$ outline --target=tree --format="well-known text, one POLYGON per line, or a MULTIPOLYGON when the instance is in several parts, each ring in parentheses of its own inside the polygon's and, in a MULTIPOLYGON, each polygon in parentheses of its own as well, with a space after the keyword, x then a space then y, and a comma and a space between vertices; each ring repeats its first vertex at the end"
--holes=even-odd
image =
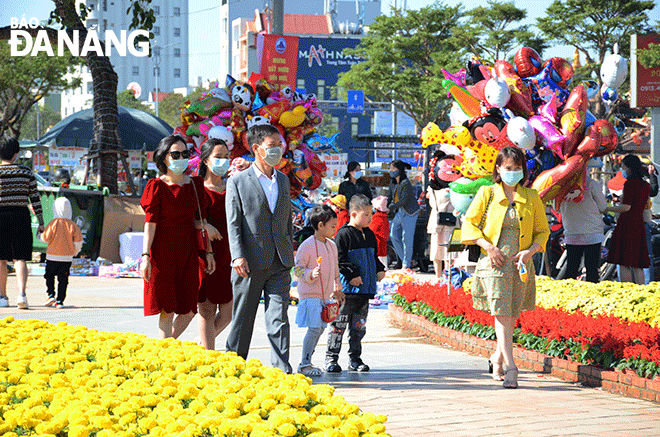
MULTIPOLYGON (((587 61, 584 68, 587 74, 596 80, 601 87, 602 85, 599 73, 601 63, 616 42, 619 46, 619 52, 624 58, 629 58, 630 44, 630 35, 637 33, 648 33, 651 29, 647 12, 653 9, 655 5, 654 0, 621 0, 613 1, 591 0, 555 0, 546 11, 546 17, 537 18, 537 27, 554 42, 564 45, 575 46, 579 52, 585 56, 587 61)), ((593 113, 598 117, 605 116, 602 104, 599 100, 593 113)))
POLYGON ((373 100, 393 103, 399 110, 414 118, 418 130, 429 122, 437 122, 446 115, 448 103, 442 84, 442 67, 452 72, 458 70, 462 62, 462 56, 467 54, 465 38, 469 38, 469 33, 461 28, 459 21, 465 16, 460 7, 449 7, 440 3, 420 9, 403 12, 397 9, 392 9, 392 16, 378 16, 370 27, 369 32, 355 49, 345 49, 344 53, 361 58, 362 62, 352 66, 349 71, 341 74, 337 84, 339 89, 353 89, 362 90, 373 100))
POLYGON ((34 105, 28 112, 23 122, 22 126, 20 139, 25 140, 36 140, 42 136, 52 127, 62 119, 60 112, 53 109, 47 106, 34 105))
POLYGON ((649 68, 653 68, 660 67, 660 44, 653 44, 651 43, 647 49, 642 50, 638 50, 638 57, 639 61, 644 67, 649 68))
POLYGON ((69 83, 64 77, 66 73, 72 73, 74 66, 81 63, 71 56, 51 57, 41 51, 37 56, 10 56, 10 49, 8 44, 0 44, 0 136, 7 135, 17 138, 21 137, 21 128, 30 109, 44 96, 55 89, 66 90, 80 86, 80 79, 76 79, 69 83))
POLYGON ((135 93, 131 90, 123 90, 117 94, 117 105, 137 109, 153 114, 155 113, 147 106, 141 103, 141 101, 135 98, 135 93))
POLYGON ((510 26, 526 18, 527 12, 516 7, 513 1, 501 2, 494 0, 488 0, 488 6, 481 6, 468 11, 467 14, 470 18, 470 31, 475 37, 475 41, 471 45, 472 51, 484 61, 491 63, 501 59, 506 60, 508 53, 512 57, 514 53, 509 53, 518 45, 533 47, 540 55, 547 46, 542 39, 538 38, 529 30, 528 26, 523 25, 515 27, 510 26))

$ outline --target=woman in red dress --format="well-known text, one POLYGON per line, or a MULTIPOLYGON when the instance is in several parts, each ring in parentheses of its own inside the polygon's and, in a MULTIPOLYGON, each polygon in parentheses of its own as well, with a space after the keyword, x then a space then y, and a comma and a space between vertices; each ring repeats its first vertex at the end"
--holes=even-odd
POLYGON ((623 188, 623 197, 620 205, 607 208, 607 211, 621 212, 612 236, 607 261, 611 263, 620 265, 620 282, 633 282, 640 285, 645 283, 643 268, 649 267, 650 263, 647 247, 645 226, 643 216, 643 212, 649 200, 650 187, 648 183, 642 179, 643 175, 641 161, 636 155, 626 155, 622 161, 622 173, 626 181, 623 188))
POLYGON ((205 262, 200 251, 200 286, 198 299, 200 344, 210 350, 215 349, 215 338, 228 326, 232 319, 232 303, 233 297, 231 281, 231 257, 229 248, 225 204, 225 193, 226 177, 230 162, 230 155, 228 147, 223 140, 215 139, 209 139, 201 147, 200 155, 199 176, 204 177, 206 212, 209 234, 212 240, 212 249, 215 254, 217 268, 213 274, 207 275, 204 270, 205 262))
MULTIPOLYGON (((195 189, 199 195, 199 199, 203 207, 205 199, 203 181, 200 177, 190 177, 182 173, 187 169, 190 153, 183 138, 177 135, 173 135, 163 138, 154 153, 154 161, 162 176, 149 181, 142 196, 141 205, 145 213, 144 239, 141 268, 141 274, 144 279, 144 312, 146 316, 160 314, 159 327, 161 338, 178 338, 196 314, 199 283, 199 271, 197 238, 195 228, 203 226, 201 222, 196 222, 195 217, 198 210, 195 189)), ((209 274, 215 270, 214 254, 210 251, 205 254, 209 274)))

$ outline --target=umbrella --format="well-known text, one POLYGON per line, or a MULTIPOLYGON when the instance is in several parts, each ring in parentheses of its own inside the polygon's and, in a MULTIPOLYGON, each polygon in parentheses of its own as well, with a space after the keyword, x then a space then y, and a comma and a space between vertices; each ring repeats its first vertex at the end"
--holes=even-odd
MULTIPOLYGON (((147 151, 153 151, 162 138, 172 134, 173 128, 163 120, 139 109, 118 106, 119 118, 119 132, 124 150, 140 150, 146 145, 147 151)), ((43 136, 37 140, 37 144, 49 146, 54 145, 58 147, 88 147, 93 137, 93 109, 91 108, 74 113, 55 125, 43 136)))

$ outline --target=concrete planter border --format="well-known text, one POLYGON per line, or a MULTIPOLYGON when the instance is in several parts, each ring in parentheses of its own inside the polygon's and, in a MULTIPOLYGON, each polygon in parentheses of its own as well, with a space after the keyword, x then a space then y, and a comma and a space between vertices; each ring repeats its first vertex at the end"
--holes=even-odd
MULTIPOLYGON (((660 403, 660 377, 650 379, 639 377, 632 371, 608 371, 598 367, 582 364, 514 346, 514 357, 516 365, 536 372, 548 374, 566 381, 578 382, 590 387, 599 387, 607 391, 631 397, 660 403)), ((389 309, 390 320, 393 324, 413 330, 434 340, 450 346, 451 348, 486 357, 490 357, 495 350, 496 342, 449 329, 435 324, 421 316, 403 311, 401 307, 390 302, 389 309)))

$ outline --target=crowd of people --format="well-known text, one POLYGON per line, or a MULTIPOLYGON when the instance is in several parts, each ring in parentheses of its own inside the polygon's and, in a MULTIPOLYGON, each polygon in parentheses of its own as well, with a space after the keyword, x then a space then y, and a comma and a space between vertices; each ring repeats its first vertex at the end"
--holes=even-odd
MULTIPOLYGON (((288 317, 292 270, 298 278, 299 303, 295 323, 307 330, 297 371, 311 377, 343 371, 338 361, 344 332, 348 329, 348 370, 366 372, 370 368, 362 359, 362 340, 366 332, 369 303, 388 267, 387 246, 389 238, 397 258, 394 268, 410 268, 420 203, 407 173, 411 165, 396 159, 389 164, 389 196, 375 196, 358 162, 350 162, 337 196, 327 204, 316 206, 306 213, 311 231, 294 253, 289 179, 275 168, 283 157, 280 131, 267 124, 249 128, 247 138, 256 161, 229 178, 229 148, 223 140, 211 139, 202 144, 198 176, 187 176, 190 154, 184 139, 176 134, 162 139, 152 158, 162 176, 148 180, 141 198, 145 218, 141 274, 144 280, 144 315, 158 315, 160 336, 178 338, 199 311, 198 342, 208 349, 216 349, 215 338, 229 326, 225 348, 247 359, 260 300, 264 301, 266 331, 271 347, 271 365, 290 374, 290 323, 288 317), (330 325, 323 369, 312 364, 312 356, 326 326, 330 325)), ((535 267, 532 256, 544 251, 550 233, 544 205, 536 191, 524 186, 529 175, 523 151, 515 147, 504 147, 496 157, 492 186, 481 187, 464 216, 455 218, 446 186, 430 183, 427 189, 429 254, 437 275, 449 268, 447 246, 454 229, 461 228, 461 243, 479 247, 472 293, 475 307, 494 316, 498 348, 489 360, 492 377, 508 389, 517 387, 517 370, 513 358, 512 336, 517 316, 535 307, 535 267)), ((619 265, 621 280, 645 283, 644 270, 651 264, 649 242, 650 198, 657 194, 657 176, 634 155, 627 155, 621 164, 625 181, 620 205, 609 206, 597 182, 588 178, 580 202, 564 201, 561 207, 568 257, 568 277, 575 278, 583 257, 588 281, 597 282, 603 232, 602 213, 619 213, 607 261, 619 265)), ((28 168, 14 164, 18 151, 18 141, 5 138, 0 141, 0 297, 0 306, 9 306, 6 294, 7 262, 13 259, 19 284, 18 308, 27 308, 25 263, 33 256, 29 202, 39 222, 39 237, 48 244, 46 272, 47 306, 62 306, 65 297, 71 259, 83 245, 80 230, 71 220, 71 206, 64 197, 53 204, 55 219, 45 227, 35 178, 28 168)))

